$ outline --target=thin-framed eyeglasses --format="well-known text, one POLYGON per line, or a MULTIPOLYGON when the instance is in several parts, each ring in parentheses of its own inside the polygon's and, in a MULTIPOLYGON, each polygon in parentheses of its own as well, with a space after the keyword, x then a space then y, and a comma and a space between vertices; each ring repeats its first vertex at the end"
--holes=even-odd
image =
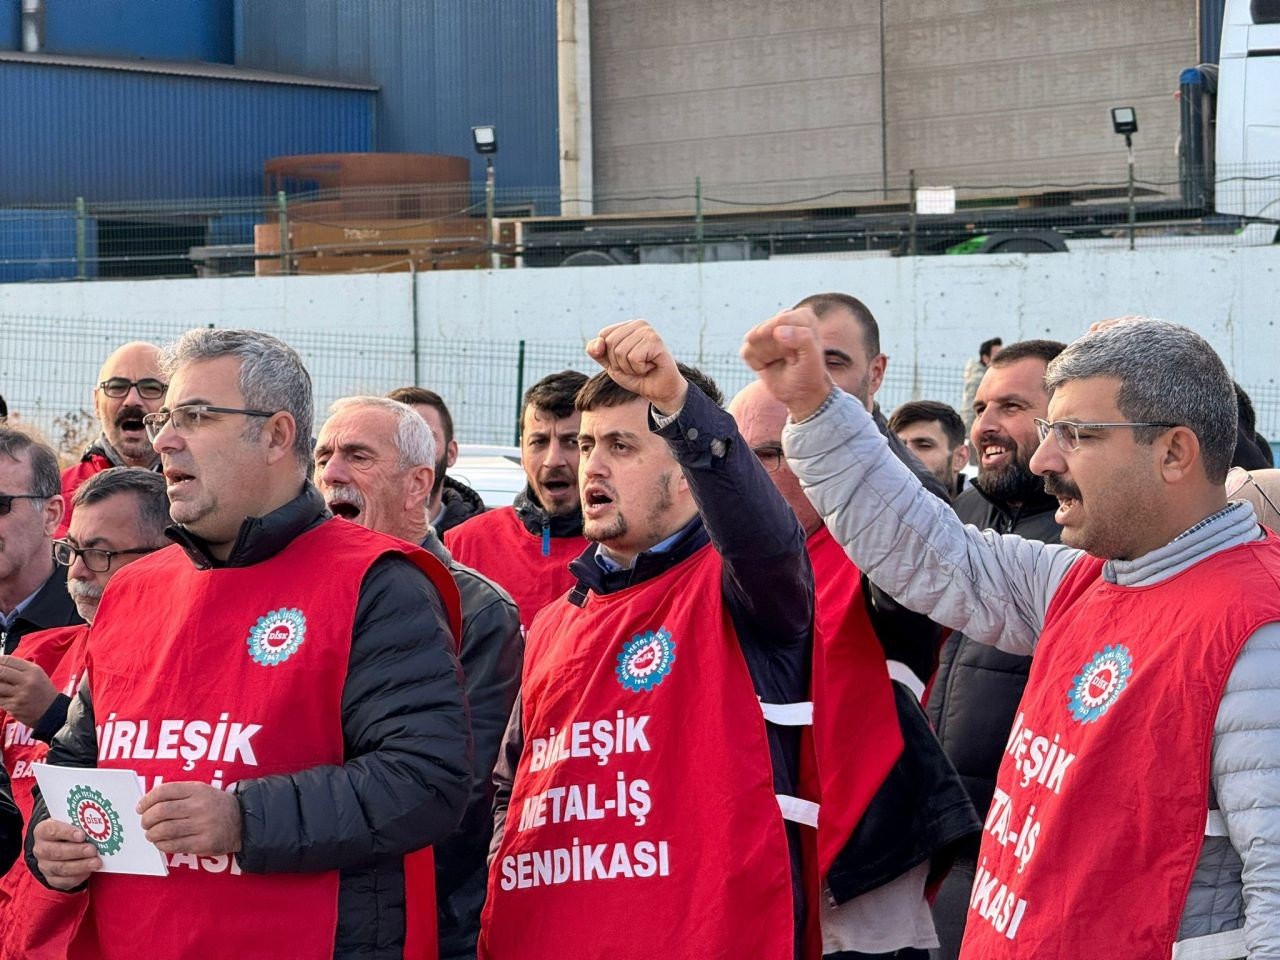
POLYGON ((781 446, 766 446, 752 450, 758 459, 768 472, 772 473, 777 472, 785 461, 785 456, 781 446))
POLYGON ((145 378, 135 381, 122 377, 111 377, 97 384, 99 388, 108 398, 121 398, 126 397, 131 389, 136 387, 140 396, 145 399, 158 399, 163 397, 167 390, 167 384, 157 378, 145 378))
POLYGON ((142 419, 149 439, 154 442, 167 423, 172 425, 178 436, 189 437, 201 425, 206 414, 230 414, 261 418, 270 418, 276 413, 252 409, 230 408, 201 404, 179 406, 169 410, 163 410, 145 415, 142 419))
POLYGON ((18 495, 0 494, 0 516, 4 516, 10 514, 12 510, 13 502, 20 499, 39 500, 48 500, 48 496, 32 494, 18 495))
POLYGON ((1234 467, 1228 472, 1225 482, 1226 496, 1229 501, 1246 486, 1251 484, 1280 521, 1280 510, 1262 486, 1251 474, 1248 470, 1242 467, 1234 467))
POLYGON ((61 565, 70 567, 78 556, 82 560, 89 571, 102 573, 109 571, 115 556, 149 554, 160 548, 144 547, 116 550, 97 548, 82 548, 65 539, 53 540, 53 558, 61 565))
POLYGON ((1080 448, 1080 430, 1089 431, 1124 427, 1133 428, 1144 428, 1148 427, 1171 428, 1181 424, 1169 422, 1099 422, 1047 421, 1036 417, 1034 421, 1041 444, 1052 432, 1062 452, 1074 452, 1080 448))

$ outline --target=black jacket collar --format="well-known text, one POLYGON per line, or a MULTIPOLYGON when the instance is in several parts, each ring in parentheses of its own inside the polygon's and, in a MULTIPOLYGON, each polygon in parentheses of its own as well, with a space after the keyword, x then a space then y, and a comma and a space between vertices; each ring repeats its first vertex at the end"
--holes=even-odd
POLYGON ((572 513, 553 517, 545 511, 528 485, 524 489, 516 497, 513 505, 516 515, 531 534, 541 537, 544 527, 549 528, 550 536, 560 538, 582 536, 582 516, 580 508, 575 509, 572 513))
POLYGON ((966 491, 971 489, 975 492, 969 496, 977 495, 989 504, 991 508, 1013 525, 1029 517, 1056 511, 1059 505, 1057 499, 1045 492, 1041 485, 1029 498, 1018 506, 993 498, 982 489, 975 479, 964 488, 966 491))
POLYGON ((585 595, 586 589, 603 596, 657 577, 686 559, 710 541, 700 516, 695 516, 680 532, 669 548, 657 553, 647 551, 639 554, 631 568, 614 571, 605 571, 596 560, 598 545, 593 543, 583 554, 569 564, 570 570, 579 581, 573 595, 585 595))
POLYGON ((262 517, 250 517, 243 521, 229 557, 225 562, 215 559, 209 551, 207 542, 191 533, 179 524, 166 528, 166 535, 181 546, 198 569, 207 569, 221 567, 246 567, 265 561, 279 552, 300 535, 331 516, 320 493, 310 481, 306 481, 300 495, 279 508, 262 517))

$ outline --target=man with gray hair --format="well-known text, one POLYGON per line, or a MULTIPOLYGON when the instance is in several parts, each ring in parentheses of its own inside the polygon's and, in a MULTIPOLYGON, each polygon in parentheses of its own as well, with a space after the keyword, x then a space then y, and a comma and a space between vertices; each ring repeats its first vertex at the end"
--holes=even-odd
POLYGON ((369 528, 420 545, 448 567, 461 594, 463 628, 460 653, 474 741, 474 775, 467 810, 458 829, 434 846, 439 929, 439 956, 444 960, 474 959, 487 881, 487 852, 493 828, 492 809, 495 791, 492 776, 500 745, 520 685, 523 643, 515 600, 491 580, 454 560, 429 522, 429 503, 434 487, 435 442, 432 429, 410 405, 380 397, 348 397, 333 403, 314 450, 316 483, 333 513, 369 528))
POLYGON ((194 329, 166 352, 167 406, 145 418, 167 482, 174 544, 121 570, 102 598, 88 645, 88 674, 48 755, 52 764, 132 769, 145 785, 139 809, 146 838, 168 857, 166 881, 99 871, 103 863, 82 832, 35 806, 27 863, 46 885, 69 892, 88 882, 103 960, 135 956, 140 930, 154 956, 266 958, 286 949, 295 956, 367 957, 417 951, 435 929, 429 852, 417 853, 455 829, 471 785, 470 739, 455 650, 460 621, 457 590, 444 565, 419 548, 332 518, 307 476, 312 410, 311 379, 296 352, 272 336, 248 330, 194 329))
POLYGON ((1248 504, 1226 501, 1223 484, 1236 438, 1233 382, 1211 346, 1185 327, 1145 318, 1105 325, 1077 341, 1049 365, 1045 382, 1052 396, 1031 466, 1058 500, 1063 544, 1054 545, 965 527, 892 458, 863 408, 835 391, 824 371, 815 317, 799 309, 781 314, 748 333, 742 355, 791 412, 783 443, 789 463, 837 540, 869 577, 902 603, 978 640, 1034 659, 988 812, 961 957, 988 960, 1029 957, 1234 958, 1280 957, 1280 760, 1280 541, 1260 528, 1248 504))
POLYGON ((80 623, 80 618, 67 592, 65 571, 54 564, 51 540, 62 522, 65 507, 56 455, 49 447, 20 430, 0 426, 0 645, 6 655, 14 652, 24 636, 35 631, 80 623))
MULTIPOLYGON (((73 494, 74 515, 67 538, 54 542, 54 556, 67 572, 66 588, 86 624, 44 630, 26 636, 17 655, 0 657, 0 727, 3 731, 3 762, 14 789, 14 798, 25 819, 30 819, 35 781, 32 764, 45 761, 49 742, 65 723, 68 708, 85 671, 86 641, 104 588, 120 569, 165 546, 164 529, 169 521, 164 479, 156 472, 142 468, 116 467, 91 475, 73 494)), ((37 881, 23 864, 8 871, 0 881, 0 957, 47 956, 56 951, 75 956, 90 954, 91 931, 79 923, 85 898, 41 896, 37 881), (74 951, 69 946, 79 933, 74 951)))

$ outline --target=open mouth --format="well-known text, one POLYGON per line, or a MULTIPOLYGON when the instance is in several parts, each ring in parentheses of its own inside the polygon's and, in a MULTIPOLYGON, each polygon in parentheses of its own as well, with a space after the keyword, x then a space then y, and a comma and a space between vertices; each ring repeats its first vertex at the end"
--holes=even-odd
POLYGON ((142 434, 145 430, 143 422, 141 418, 129 417, 120 421, 118 425, 123 432, 133 434, 142 434))
POLYGON ((564 493, 570 490, 573 485, 571 481, 559 479, 550 479, 552 480, 543 481, 541 485, 544 491, 550 494, 556 495, 564 493))
POLYGON ((163 475, 171 492, 194 480, 194 476, 178 470, 170 469, 164 471, 163 475))
POLYGON ((353 521, 357 519, 361 512, 360 507, 353 503, 347 501, 331 502, 328 507, 334 515, 341 518, 353 521))
POLYGON ((981 461, 983 465, 989 465, 997 462, 1010 454, 1009 448, 1001 444, 993 443, 988 443, 981 446, 981 461))
POLYGON ((584 493, 583 502, 584 512, 588 515, 593 515, 602 511, 615 502, 607 492, 600 488, 589 487, 584 493))

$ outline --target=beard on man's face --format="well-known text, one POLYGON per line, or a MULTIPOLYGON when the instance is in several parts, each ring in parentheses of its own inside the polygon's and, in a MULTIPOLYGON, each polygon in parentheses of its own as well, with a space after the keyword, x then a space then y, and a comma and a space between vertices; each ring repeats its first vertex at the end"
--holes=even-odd
POLYGON ((446 478, 447 462, 447 454, 438 458, 435 467, 435 475, 432 489, 430 495, 430 500, 434 501, 439 496, 446 478))
POLYGON ((1012 455, 1007 463, 993 467, 979 466, 978 475, 974 481, 981 491, 994 500, 1020 504, 1044 489, 1043 479, 1032 472, 1029 465, 1029 456, 1024 457, 1023 452, 1016 445, 1011 449, 1012 455))

